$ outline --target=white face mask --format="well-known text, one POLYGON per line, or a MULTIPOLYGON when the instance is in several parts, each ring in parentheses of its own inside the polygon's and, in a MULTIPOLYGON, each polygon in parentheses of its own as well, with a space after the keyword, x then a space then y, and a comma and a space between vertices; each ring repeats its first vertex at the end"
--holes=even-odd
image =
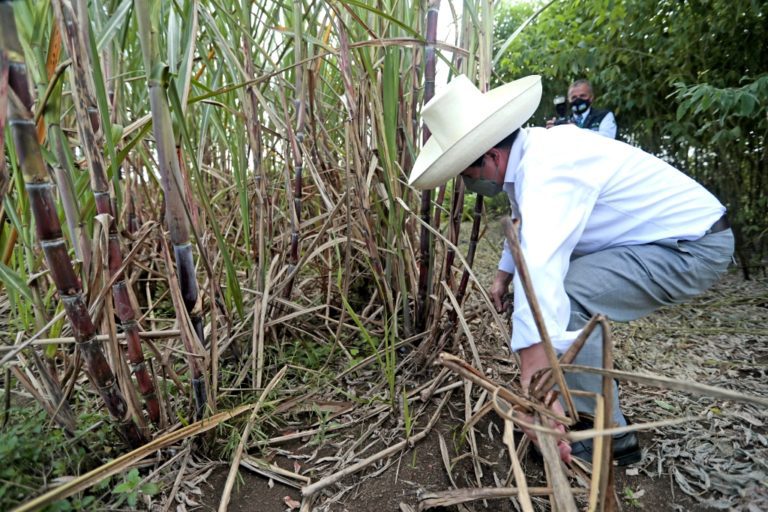
POLYGON ((497 183, 496 181, 484 178, 471 178, 466 176, 462 176, 466 189, 479 195, 490 197, 497 195, 503 191, 503 186, 497 183))

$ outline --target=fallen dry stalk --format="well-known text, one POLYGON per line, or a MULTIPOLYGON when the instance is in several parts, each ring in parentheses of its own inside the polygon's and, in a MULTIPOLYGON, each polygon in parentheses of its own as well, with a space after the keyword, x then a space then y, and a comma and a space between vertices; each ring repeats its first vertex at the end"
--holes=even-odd
MULTIPOLYGON (((569 424, 573 422, 568 418, 557 415, 547 408, 520 397, 508 389, 496 383, 481 374, 469 364, 457 357, 447 353, 441 353, 438 357, 437 362, 442 365, 452 370, 465 379, 470 381, 478 385, 490 393, 519 408, 523 412, 529 414, 533 411, 540 412, 554 420, 565 424, 569 424)), ((528 428, 545 432, 554 433, 551 429, 527 423, 518 418, 514 418, 514 422, 522 424, 528 428)))
POLYGON ((240 461, 240 465, 245 468, 274 480, 295 488, 300 489, 302 484, 307 484, 311 483, 311 478, 294 472, 289 471, 274 464, 271 464, 266 461, 244 453, 240 461))
MULTIPOLYGON (((424 510, 437 507, 444 507, 474 501, 488 499, 501 499, 519 496, 520 489, 516 487, 492 487, 490 488, 461 489, 446 491, 425 493, 420 497, 419 510, 424 510)), ((554 490, 550 487, 529 487, 528 491, 531 496, 545 496, 550 495, 554 490)), ((586 489, 574 489, 572 493, 581 495, 586 493, 586 489)))
POLYGON ((646 375, 637 373, 615 370, 609 370, 578 365, 563 365, 563 369, 572 372, 579 372, 594 373, 620 380, 634 382, 641 384, 660 388, 693 393, 714 398, 720 398, 764 406, 768 406, 768 398, 736 392, 723 388, 687 381, 683 381, 657 375, 646 375))
POLYGON ((439 418, 443 408, 451 396, 453 392, 448 392, 438 405, 436 410, 431 417, 429 422, 421 432, 409 438, 395 444, 367 458, 340 471, 323 478, 312 484, 302 488, 302 496, 306 497, 311 496, 323 489, 337 482, 347 476, 355 473, 380 459, 387 457, 399 451, 407 446, 415 444, 425 438, 433 428, 439 418))
POLYGON ((543 432, 537 434, 539 446, 547 469, 548 481, 552 488, 551 496, 557 506, 552 509, 568 512, 577 512, 577 507, 559 453, 557 445, 557 439, 553 436, 543 432))
POLYGON ((706 419, 702 416, 687 416, 682 417, 643 423, 635 423, 622 427, 617 427, 606 429, 589 429, 569 432, 565 437, 568 441, 578 441, 588 439, 593 439, 602 436, 617 436, 629 432, 634 432, 644 430, 650 430, 683 423, 695 421, 700 421, 706 419))

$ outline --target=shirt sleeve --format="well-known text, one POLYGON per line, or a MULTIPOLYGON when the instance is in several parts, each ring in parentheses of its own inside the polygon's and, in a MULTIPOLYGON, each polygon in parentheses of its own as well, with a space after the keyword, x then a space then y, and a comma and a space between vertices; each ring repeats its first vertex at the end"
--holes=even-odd
POLYGON ((515 264, 511 249, 506 239, 505 239, 503 243, 503 247, 502 251, 501 258, 498 265, 498 269, 512 275, 515 274, 515 264))
POLYGON ((604 117, 601 122, 599 126, 599 133, 604 136, 614 139, 616 138, 617 130, 617 126, 615 118, 613 112, 608 112, 604 117))
MULTIPOLYGON (((531 174, 538 174, 521 192, 521 247, 547 330, 556 350, 565 350, 571 345, 578 332, 567 331, 570 315, 570 301, 565 291, 564 280, 569 267, 570 257, 584 230, 598 195, 597 187, 588 183, 584 174, 570 164, 562 164, 554 168, 539 167, 531 174)), ((511 348, 516 351, 541 342, 540 337, 518 273, 514 276, 514 306, 511 348)))

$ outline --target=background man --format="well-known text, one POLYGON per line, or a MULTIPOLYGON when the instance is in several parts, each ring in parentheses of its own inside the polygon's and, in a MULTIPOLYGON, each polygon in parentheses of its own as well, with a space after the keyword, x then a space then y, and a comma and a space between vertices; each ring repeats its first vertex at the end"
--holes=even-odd
MULTIPOLYGON (((593 106, 594 99, 594 95, 592 87, 589 81, 585 79, 575 80, 568 90, 568 100, 570 104, 572 114, 569 121, 577 126, 597 132, 607 137, 615 139, 617 134, 617 126, 614 114, 610 111, 605 109, 599 109, 593 106)), ((555 117, 547 121, 546 127, 550 128, 555 125, 555 117)))
MULTIPOLYGON (((513 216, 521 221, 520 243, 553 345, 560 354, 566 350, 592 315, 600 313, 615 321, 631 321, 664 306, 684 301, 708 289, 727 269, 733 250, 733 235, 724 216, 725 207, 702 186, 658 158, 626 144, 567 125, 554 130, 521 127, 536 110, 541 97, 540 76, 526 77, 483 94, 464 76, 458 76, 423 108, 422 115, 432 134, 414 164, 408 183, 418 188, 434 188, 460 173, 468 190, 487 196, 507 192, 513 216)), ((511 348, 520 355, 522 386, 526 390, 534 373, 549 365, 509 250, 506 245, 490 292, 497 309, 502 310, 502 297, 514 281, 514 306, 511 348)), ((614 437, 613 456, 624 465, 641 459, 636 435, 632 433, 614 437)), ((574 363, 596 367, 602 366, 601 335, 596 330, 587 341, 574 363)), ((570 388, 601 394, 601 376, 574 373, 565 375, 570 388)), ((569 462, 571 455, 591 460, 591 441, 569 444, 561 441, 559 448, 562 459, 569 462)), ((580 413, 594 414, 594 399, 574 396, 574 404, 580 413)), ((627 425, 614 388, 613 419, 617 426, 627 425)), ((562 414, 562 407, 556 400, 552 410, 562 414)))

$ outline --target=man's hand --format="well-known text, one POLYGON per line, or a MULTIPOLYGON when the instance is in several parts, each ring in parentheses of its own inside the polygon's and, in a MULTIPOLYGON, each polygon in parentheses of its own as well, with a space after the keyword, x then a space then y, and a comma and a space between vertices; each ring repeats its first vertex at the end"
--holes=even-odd
POLYGON ((554 125, 555 127, 556 118, 554 117, 546 121, 546 128, 548 129, 553 127, 554 125))
MULTIPOLYGON (((521 383, 523 390, 527 393, 529 389, 532 377, 537 371, 549 367, 549 363, 542 343, 538 343, 529 347, 520 350, 518 353, 521 363, 521 383)), ((564 440, 560 440, 557 445, 562 460, 567 463, 571 461, 571 448, 569 443, 564 440)), ((549 419, 544 419, 545 425, 555 429, 564 434, 566 432, 564 425, 560 424, 549 419)), ((554 413, 560 416, 564 416, 564 411, 559 400, 553 400, 550 408, 554 413)), ((535 431, 523 428, 523 430, 530 438, 534 443, 538 443, 535 431)), ((525 419, 531 423, 534 419, 530 417, 525 419)))
MULTIPOLYGON (((557 441, 557 447, 560 457, 563 462, 570 463, 572 459, 571 456, 571 446, 564 438, 557 441)), ((564 434, 566 433, 565 426, 549 418, 543 418, 544 426, 564 434)), ((559 401, 555 399, 550 407, 551 411, 560 416, 564 415, 564 411, 559 401)), ((538 439, 536 431, 520 426, 524 433, 530 438, 533 443, 538 445, 538 439)), ((534 422, 533 416, 523 416, 522 419, 530 424, 534 422)))
POLYGON ((509 285, 512 280, 512 274, 510 274, 501 270, 498 270, 490 289, 490 294, 497 312, 500 313, 508 309, 509 305, 504 303, 504 296, 509 292, 509 285))

